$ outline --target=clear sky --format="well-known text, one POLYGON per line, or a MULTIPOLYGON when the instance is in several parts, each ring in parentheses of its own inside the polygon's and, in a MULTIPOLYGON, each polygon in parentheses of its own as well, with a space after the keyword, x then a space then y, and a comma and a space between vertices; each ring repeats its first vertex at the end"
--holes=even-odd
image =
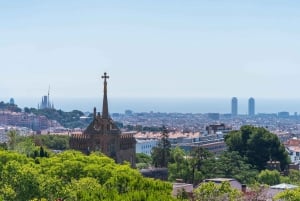
POLYGON ((46 93, 50 83, 52 97, 60 98, 95 97, 102 96, 102 82, 100 78, 105 70, 109 75, 109 97, 132 97, 145 98, 149 97, 220 98, 242 97, 300 99, 298 80, 300 76, 300 2, 293 0, 155 0, 116 1, 86 0, 15 0, 11 1, 0 0, 0 100, 10 97, 30 98, 36 102, 46 93))

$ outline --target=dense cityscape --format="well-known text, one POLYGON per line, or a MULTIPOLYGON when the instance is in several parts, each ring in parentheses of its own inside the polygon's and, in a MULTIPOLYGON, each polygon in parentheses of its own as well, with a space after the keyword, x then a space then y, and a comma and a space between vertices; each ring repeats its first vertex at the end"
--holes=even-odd
POLYGON ((84 0, 68 1, 60 0, 44 1, 28 0, 24 1, 0 1, 0 197, 0 201, 203 201, 300 201, 300 96, 297 83, 300 75, 299 42, 300 2, 291 0, 281 1, 267 0, 235 1, 173 1, 106 1, 84 0))
MULTIPOLYGON (((76 149, 88 154, 94 151, 99 151, 112 158, 118 163, 130 162, 132 168, 138 168, 143 177, 150 177, 162 180, 176 181, 173 185, 173 196, 184 199, 195 199, 197 192, 193 187, 201 181, 217 183, 225 181, 235 185, 234 189, 244 193, 243 200, 251 200, 247 192, 258 193, 249 187, 248 192, 245 186, 252 183, 257 176, 259 182, 274 185, 262 192, 258 196, 266 197, 266 200, 271 199, 286 188, 277 187, 278 182, 263 181, 261 174, 271 174, 272 178, 276 172, 296 171, 299 176, 300 159, 299 155, 300 151, 300 118, 297 114, 291 115, 287 112, 279 112, 275 114, 269 114, 255 113, 255 99, 251 97, 248 102, 248 115, 242 115, 238 113, 238 100, 235 96, 231 100, 231 113, 227 114, 211 113, 159 113, 153 112, 136 113, 128 109, 123 113, 115 113, 109 114, 107 95, 107 80, 109 76, 104 72, 104 85, 103 106, 101 114, 95 107, 93 113, 84 113, 80 111, 64 112, 60 110, 56 110, 50 102, 50 95, 43 96, 41 104, 36 108, 18 108, 12 97, 8 103, 0 102, 0 139, 3 147, 11 148, 12 138, 12 133, 16 132, 19 137, 33 139, 46 142, 43 146, 50 148, 53 153, 59 153, 67 149, 76 149), (271 157, 260 166, 256 164, 253 169, 247 170, 256 174, 256 170, 271 172, 262 172, 252 178, 242 179, 238 175, 243 174, 243 169, 239 170, 240 173, 225 174, 222 178, 200 177, 188 172, 189 166, 183 167, 187 174, 180 175, 172 170, 172 166, 178 164, 166 161, 174 152, 180 150, 194 158, 195 151, 206 152, 224 158, 233 145, 229 141, 235 132, 253 133, 258 132, 263 136, 265 132, 275 136, 279 143, 285 146, 284 151, 286 155, 286 161, 275 160, 271 157), (48 136, 59 136, 64 138, 63 143, 57 141, 50 146, 52 138, 48 136), (170 153, 166 155, 163 160, 160 154, 165 155, 166 147, 162 147, 162 142, 169 144, 170 153), (60 113, 63 117, 55 115, 60 113), (37 136, 44 136, 47 138, 41 138, 37 136), (256 128, 263 129, 255 131, 256 128)), ((40 153, 34 151, 34 156, 44 157, 50 155, 42 147, 42 143, 38 143, 40 147, 40 153)), ((204 173, 205 171, 198 167, 197 171, 204 173)), ((229 159, 236 157, 233 152, 229 159)), ((201 163, 206 163, 204 159, 201 163)), ((217 163, 224 162, 214 161, 217 163)))

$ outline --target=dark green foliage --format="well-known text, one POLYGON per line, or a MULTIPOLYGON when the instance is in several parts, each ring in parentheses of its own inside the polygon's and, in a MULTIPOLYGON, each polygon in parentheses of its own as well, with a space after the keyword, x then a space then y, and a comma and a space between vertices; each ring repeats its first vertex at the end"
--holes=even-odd
POLYGON ((176 147, 171 149, 171 154, 170 161, 168 165, 169 180, 171 181, 175 181, 177 179, 181 179, 185 182, 189 182, 191 179, 190 180, 191 175, 191 171, 189 163, 189 159, 183 149, 178 148, 180 147, 176 147))
POLYGON ((0 150, 7 150, 8 148, 7 143, 3 142, 4 143, 0 143, 0 150))
POLYGON ((45 156, 45 152, 42 146, 40 148, 40 155, 38 156, 43 157, 45 156))
POLYGON ((236 152, 225 152, 217 157, 203 148, 199 147, 195 148, 191 153, 186 153, 178 147, 171 149, 171 157, 170 162, 168 166, 169 170, 169 180, 173 181, 176 179, 181 179, 185 182, 195 184, 195 185, 199 183, 204 179, 209 178, 221 177, 230 178, 234 178, 242 183, 250 184, 255 182, 255 178, 258 172, 258 171, 249 164, 248 164, 246 159, 242 157, 236 152))
POLYGON ((151 163, 151 157, 146 154, 142 153, 136 153, 136 163, 151 163))
POLYGON ((296 185, 300 185, 300 171, 298 170, 290 170, 288 176, 289 182, 287 183, 291 183, 296 185))
POLYGON ((65 112, 61 110, 51 109, 42 109, 38 110, 34 108, 27 108, 23 110, 28 113, 32 113, 38 115, 43 115, 47 117, 47 118, 51 120, 55 120, 59 122, 60 124, 66 128, 71 128, 69 129, 76 128, 86 128, 91 121, 93 119, 84 120, 80 120, 80 117, 84 115, 84 113, 78 110, 74 110, 70 112, 65 112))
POLYGON ((237 151, 242 157, 246 157, 248 162, 253 165, 257 167, 258 170, 262 170, 266 168, 267 161, 272 160, 276 160, 280 161, 282 170, 284 169, 289 162, 288 154, 276 135, 271 133, 263 128, 259 128, 251 126, 244 126, 238 131, 234 131, 229 134, 225 136, 225 141, 228 147, 229 151, 237 151))
POLYGON ((199 177, 201 170, 202 167, 206 160, 212 157, 212 154, 206 149, 202 147, 197 147, 193 149, 190 154, 189 164, 191 168, 191 179, 190 183, 194 184, 199 183, 199 177))
POLYGON ((152 160, 151 157, 146 154, 142 153, 136 153, 136 167, 139 169, 143 169, 148 168, 151 164, 152 160))
POLYGON ((132 131, 145 132, 162 132, 162 127, 153 126, 149 126, 133 125, 126 125, 125 127, 122 123, 121 127, 118 128, 124 128, 128 131, 132 131))
POLYGON ((216 161, 215 166, 216 164, 217 168, 215 168, 215 174, 219 177, 230 178, 234 178, 242 183, 246 183, 248 184, 255 183, 255 178, 258 173, 258 171, 251 165, 247 163, 247 159, 242 157, 237 153, 239 152, 224 152, 224 153, 220 155, 216 161))
MULTIPOLYGON (((182 179, 184 182, 189 183, 196 185, 202 181, 203 179, 207 178, 207 175, 212 173, 213 169, 211 168, 206 169, 209 165, 211 160, 214 163, 212 163, 215 167, 215 161, 213 155, 205 149, 201 147, 197 147, 189 153, 185 153, 183 150, 178 147, 176 147, 171 150, 171 157, 170 162, 168 166, 169 170, 169 180, 173 181, 176 179, 182 179), (207 174, 206 176, 206 172, 207 170, 207 174)), ((213 175, 215 175, 214 172, 213 175)))
POLYGON ((16 105, 13 105, 9 103, 4 103, 2 100, 0 103, 0 110, 8 110, 12 112, 20 112, 23 110, 16 105))
POLYGON ((54 150, 64 150, 69 149, 69 136, 63 135, 54 135, 50 134, 46 135, 36 135, 30 136, 24 137, 26 136, 19 136, 17 133, 15 145, 21 143, 25 141, 29 138, 35 145, 36 146, 42 146, 45 148, 51 149, 54 150))
POLYGON ((69 149, 69 136, 63 135, 54 135, 48 134, 50 135, 36 135, 33 137, 36 145, 39 146, 44 146, 50 149, 57 150, 64 150, 69 149))
POLYGON ((156 167, 167 167, 170 158, 171 144, 169 140, 168 132, 166 128, 164 126, 162 129, 161 138, 157 146, 153 148, 151 154, 152 160, 152 164, 156 167))
POLYGON ((36 156, 39 157, 49 157, 49 155, 47 151, 45 150, 44 149, 41 145, 40 148, 39 155, 36 156))

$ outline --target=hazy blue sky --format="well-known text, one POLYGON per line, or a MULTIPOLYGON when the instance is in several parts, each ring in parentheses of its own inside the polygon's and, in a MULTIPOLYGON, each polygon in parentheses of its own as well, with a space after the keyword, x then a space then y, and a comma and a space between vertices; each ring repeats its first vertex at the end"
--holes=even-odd
POLYGON ((133 1, 67 0, 25 0, 0 0, 0 100, 10 97, 27 97, 37 102, 43 94, 47 93, 48 85, 51 84, 51 93, 53 98, 74 97, 93 97, 102 96, 102 83, 99 79, 105 70, 111 77, 109 81, 109 97, 183 97, 230 98, 234 96, 245 98, 252 96, 256 98, 300 98, 299 88, 300 66, 300 2, 293 0, 242 0, 160 0, 154 1, 139 0, 133 1))

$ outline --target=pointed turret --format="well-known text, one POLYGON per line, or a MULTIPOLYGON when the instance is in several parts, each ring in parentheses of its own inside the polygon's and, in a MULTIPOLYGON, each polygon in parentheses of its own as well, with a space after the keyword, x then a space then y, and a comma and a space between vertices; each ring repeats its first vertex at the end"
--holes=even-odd
POLYGON ((103 101, 102 116, 103 119, 109 119, 108 105, 107 94, 107 80, 105 80, 109 78, 109 75, 108 77, 106 72, 105 71, 104 76, 101 77, 104 79, 104 90, 103 101))
POLYGON ((48 93, 47 104, 47 108, 51 108, 50 101, 50 86, 49 84, 48 93))

